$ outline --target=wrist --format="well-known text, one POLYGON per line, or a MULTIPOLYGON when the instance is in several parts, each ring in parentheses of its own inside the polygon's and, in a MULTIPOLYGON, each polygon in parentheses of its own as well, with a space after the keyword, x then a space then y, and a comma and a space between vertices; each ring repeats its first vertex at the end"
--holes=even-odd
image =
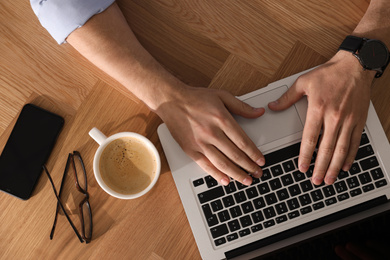
POLYGON ((372 70, 368 70, 364 69, 357 58, 350 52, 343 50, 339 50, 333 57, 330 61, 331 62, 340 63, 343 68, 343 70, 347 71, 352 75, 365 81, 371 83, 375 77, 375 76, 377 72, 372 70))

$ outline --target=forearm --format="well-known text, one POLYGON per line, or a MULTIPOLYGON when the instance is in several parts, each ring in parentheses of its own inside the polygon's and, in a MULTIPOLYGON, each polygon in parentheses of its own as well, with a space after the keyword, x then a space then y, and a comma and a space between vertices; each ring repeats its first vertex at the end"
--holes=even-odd
POLYGON ((91 18, 84 26, 74 31, 68 36, 67 41, 70 44, 80 53, 98 67, 123 85, 127 88, 155 112, 161 104, 169 99, 168 95, 185 86, 185 85, 167 71, 144 49, 135 36, 132 31, 118 6, 115 3, 104 12, 91 18))
POLYGON ((390 49, 390 0, 371 0, 370 4, 365 14, 353 32, 353 36, 354 35, 371 39, 377 39, 383 41, 390 49))

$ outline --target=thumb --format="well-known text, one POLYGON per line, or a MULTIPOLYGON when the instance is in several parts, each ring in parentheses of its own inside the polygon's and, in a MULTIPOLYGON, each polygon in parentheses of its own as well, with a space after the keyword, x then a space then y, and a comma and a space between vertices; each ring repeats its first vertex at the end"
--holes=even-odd
POLYGON ((268 106, 271 110, 275 111, 279 111, 284 110, 290 107, 298 101, 304 96, 304 93, 297 90, 296 84, 293 84, 280 98, 275 101, 269 103, 268 106))
POLYGON ((229 111, 234 114, 247 118, 255 118, 259 117, 263 115, 265 111, 265 109, 261 107, 257 108, 253 107, 246 103, 238 99, 232 95, 224 95, 221 97, 224 104, 229 111))

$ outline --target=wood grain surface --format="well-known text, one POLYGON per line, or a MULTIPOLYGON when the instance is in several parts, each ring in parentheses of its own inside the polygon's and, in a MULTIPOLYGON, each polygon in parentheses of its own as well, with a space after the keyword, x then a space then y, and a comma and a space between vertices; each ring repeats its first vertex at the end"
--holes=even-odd
MULTIPOLYGON (((65 126, 47 164, 56 186, 59 188, 68 153, 76 149, 80 152, 86 164, 94 225, 93 241, 88 245, 80 243, 63 214, 60 214, 53 241, 49 237, 56 207, 56 200, 46 176, 42 175, 32 197, 25 202, 0 192, 0 259, 201 259, 163 152, 156 130, 161 120, 142 103, 115 81, 92 65, 67 44, 58 45, 40 25, 27 0, 0 1, 0 149, 4 147, 17 116, 24 104, 33 103, 65 117, 65 126), (110 197, 98 185, 93 175, 92 160, 98 145, 87 135, 91 127, 97 127, 107 135, 123 131, 134 131, 146 136, 156 145, 162 158, 162 172, 157 185, 146 195, 138 199, 126 201, 110 197)), ((117 2, 140 41, 150 53, 170 71, 186 83, 196 86, 224 89, 236 95, 241 95, 262 87, 271 82, 323 63, 335 54, 340 43, 355 27, 365 12, 369 1, 359 0, 338 1, 334 0, 318 1, 264 1, 260 0, 236 1, 225 0, 219 1, 161 0, 155 1, 133 0, 118 0, 117 2)), ((390 73, 386 73, 373 84, 371 98, 388 138, 390 138, 389 91, 390 73)), ((79 225, 76 205, 80 198, 70 182, 65 191, 66 204, 73 220, 79 225)))

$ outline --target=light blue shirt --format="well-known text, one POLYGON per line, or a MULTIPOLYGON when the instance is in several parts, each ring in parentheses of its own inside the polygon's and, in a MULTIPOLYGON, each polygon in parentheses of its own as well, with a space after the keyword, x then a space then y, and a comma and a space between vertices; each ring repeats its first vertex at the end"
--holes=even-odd
POLYGON ((82 26, 94 15, 102 12, 116 1, 114 0, 30 0, 32 8, 42 25, 60 45, 65 42, 68 35, 76 29, 82 26))

